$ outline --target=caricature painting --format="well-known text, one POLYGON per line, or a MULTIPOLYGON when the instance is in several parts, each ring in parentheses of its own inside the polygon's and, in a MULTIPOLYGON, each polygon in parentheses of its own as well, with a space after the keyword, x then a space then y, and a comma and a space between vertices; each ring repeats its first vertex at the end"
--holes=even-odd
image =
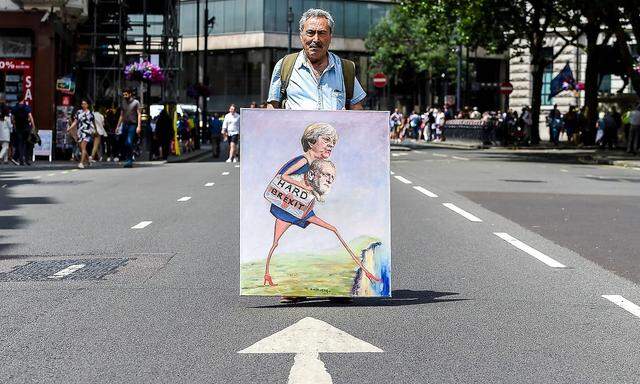
POLYGON ((240 295, 307 297, 390 297, 390 276, 391 270, 389 164, 388 113, 371 111, 307 111, 243 109, 241 113, 242 136, 242 151, 240 212, 240 295))

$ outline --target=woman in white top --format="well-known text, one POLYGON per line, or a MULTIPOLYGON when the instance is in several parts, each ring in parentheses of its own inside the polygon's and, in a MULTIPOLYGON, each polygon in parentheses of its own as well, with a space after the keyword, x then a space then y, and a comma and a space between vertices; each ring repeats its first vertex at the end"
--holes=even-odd
POLYGON ((94 119, 95 131, 93 135, 94 140, 93 144, 92 153, 90 159, 91 162, 97 161, 101 160, 102 155, 101 152, 101 140, 104 135, 105 139, 108 136, 104 128, 104 117, 97 109, 93 111, 94 119))
POLYGON ((0 157, 5 165, 8 163, 8 158, 10 138, 13 127, 11 121, 7 108, 3 105, 0 105, 0 157))
POLYGON ((237 146, 239 145, 240 123, 240 115, 236 112, 236 108, 235 104, 231 104, 229 108, 229 113, 225 115, 222 128, 222 132, 226 137, 230 147, 229 152, 229 157, 226 162, 236 162, 239 158, 237 154, 237 146))

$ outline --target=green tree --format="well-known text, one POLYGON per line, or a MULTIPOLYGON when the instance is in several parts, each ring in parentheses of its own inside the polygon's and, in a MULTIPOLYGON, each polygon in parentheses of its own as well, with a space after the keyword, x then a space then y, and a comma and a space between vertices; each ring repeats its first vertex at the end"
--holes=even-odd
POLYGON ((391 77, 412 74, 415 81, 417 73, 426 73, 427 79, 431 79, 432 75, 444 73, 450 76, 455 75, 456 61, 455 43, 450 36, 442 34, 427 17, 413 15, 406 8, 398 6, 391 9, 388 15, 379 22, 370 32, 365 41, 366 48, 372 53, 372 62, 374 70, 381 70, 391 77))

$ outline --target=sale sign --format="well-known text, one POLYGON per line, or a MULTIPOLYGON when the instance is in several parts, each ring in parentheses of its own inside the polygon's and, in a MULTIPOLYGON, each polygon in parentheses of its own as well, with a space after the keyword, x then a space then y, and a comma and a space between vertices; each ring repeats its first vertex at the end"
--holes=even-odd
POLYGON ((17 73, 22 75, 23 94, 26 104, 33 107, 33 96, 34 92, 33 85, 33 65, 31 60, 21 59, 0 59, 0 72, 9 73, 17 73))

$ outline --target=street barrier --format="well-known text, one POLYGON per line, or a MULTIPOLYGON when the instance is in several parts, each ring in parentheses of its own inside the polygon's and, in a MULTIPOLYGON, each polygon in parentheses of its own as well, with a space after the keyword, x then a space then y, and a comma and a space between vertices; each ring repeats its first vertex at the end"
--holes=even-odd
POLYGON ((444 135, 448 143, 456 144, 471 145, 481 147, 491 143, 492 125, 481 120, 473 119, 454 119, 446 122, 444 129, 444 135))

